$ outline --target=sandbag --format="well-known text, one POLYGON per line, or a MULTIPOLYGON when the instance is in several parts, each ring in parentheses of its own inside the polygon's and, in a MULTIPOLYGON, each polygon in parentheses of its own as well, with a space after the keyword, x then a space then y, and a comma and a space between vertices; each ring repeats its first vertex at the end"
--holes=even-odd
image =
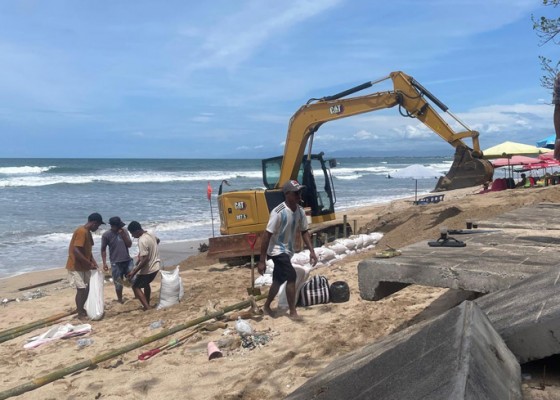
POLYGON ((309 250, 304 250, 300 252, 295 254, 291 257, 291 263, 294 264, 304 265, 310 262, 310 254, 309 250))
POLYGON ((176 266, 174 270, 170 271, 161 270, 161 282, 159 304, 158 302, 157 310, 162 309, 173 305, 178 303, 184 295, 184 290, 181 278, 179 274, 179 266, 176 266))
MULTIPOLYGON (((296 293, 295 304, 297 304, 301 287, 304 285, 308 278, 311 268, 308 263, 306 266, 297 265, 293 265, 296 272, 296 283, 295 281, 296 293)), ((289 308, 286 293, 285 291, 286 283, 285 281, 279 288, 278 297, 278 308, 285 309, 289 308)))
POLYGON ((324 276, 318 275, 313 277, 301 287, 298 304, 305 307, 311 305, 328 303, 330 301, 329 284, 327 278, 324 276))
POLYGON ((103 317, 104 311, 104 291, 103 287, 104 283, 104 274, 97 269, 91 271, 91 275, 89 285, 89 290, 88 297, 84 306, 88 316, 92 320, 99 320, 103 317))
POLYGON ((335 242, 333 244, 329 245, 329 249, 335 252, 336 255, 340 255, 345 254, 345 253, 348 249, 347 248, 344 244, 335 242))
POLYGON ((335 251, 329 248, 323 247, 319 247, 321 248, 315 248, 314 250, 319 261, 323 263, 327 263, 329 261, 336 259, 336 255, 337 255, 335 251))

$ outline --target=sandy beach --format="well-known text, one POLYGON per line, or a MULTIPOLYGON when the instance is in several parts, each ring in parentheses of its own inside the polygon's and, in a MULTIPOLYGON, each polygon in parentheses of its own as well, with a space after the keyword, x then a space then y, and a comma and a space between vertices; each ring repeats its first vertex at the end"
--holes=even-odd
MULTIPOLYGON (((212 399, 279 399, 289 394, 336 358, 418 321, 418 316, 446 294, 447 289, 412 285, 378 302, 363 301, 358 294, 357 264, 389 246, 398 249, 410 244, 438 237, 441 225, 455 230, 464 228, 466 220, 483 220, 526 205, 560 201, 560 185, 541 188, 520 189, 478 194, 480 187, 445 192, 445 201, 425 206, 414 206, 410 200, 398 200, 387 204, 356 209, 342 213, 363 232, 380 232, 384 235, 375 248, 349 256, 329 266, 314 269, 310 275, 325 275, 330 282, 346 281, 350 288, 350 300, 344 303, 316 305, 298 310, 304 321, 295 323, 283 315, 274 318, 257 315, 248 321, 263 341, 253 349, 244 348, 235 330, 235 321, 225 321, 228 328, 196 332, 179 346, 165 350, 148 360, 139 362, 138 354, 165 344, 190 331, 185 330, 76 372, 17 397, 21 399, 165 399, 169 398, 212 399), (219 342, 223 357, 208 361, 207 346, 210 341, 219 342)), ((98 321, 88 321, 93 329, 86 337, 94 342, 85 348, 78 348, 77 338, 55 340, 31 350, 23 349, 28 339, 49 329, 42 327, 0 344, 0 356, 3 362, 0 368, 0 391, 6 391, 58 370, 68 367, 211 313, 219 309, 248 299, 247 289, 251 284, 248 266, 232 266, 209 259, 202 253, 179 262, 185 295, 180 304, 161 310, 142 311, 131 290, 125 287, 125 304, 117 303, 112 283, 105 283, 105 317, 98 321), (151 329, 150 324, 162 320, 162 328, 151 329)), ((36 296, 32 300, 8 301, 1 308, 0 332, 73 309, 75 292, 65 281, 65 269, 54 269, 0 280, 0 300, 36 296), (55 283, 23 291, 17 289, 59 279, 55 283)), ((558 386, 550 386, 542 391, 523 384, 524 399, 553 399, 559 397, 558 386)), ((181 250, 171 246, 161 250, 180 258, 181 250)), ((56 323, 82 324, 72 315, 56 323)), ((158 302, 159 278, 153 286, 155 294, 152 304, 158 302)))

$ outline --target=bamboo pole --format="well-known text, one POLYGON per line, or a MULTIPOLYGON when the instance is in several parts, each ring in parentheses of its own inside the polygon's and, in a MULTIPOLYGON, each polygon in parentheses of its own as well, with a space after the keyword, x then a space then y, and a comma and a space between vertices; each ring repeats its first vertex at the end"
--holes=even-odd
MULTIPOLYGON (((250 306, 252 304, 251 300, 246 300, 239 303, 225 307, 221 310, 215 312, 176 326, 169 329, 165 329, 158 333, 135 342, 120 348, 103 353, 81 362, 52 372, 44 376, 33 379, 29 382, 19 386, 0 392, 0 400, 3 400, 11 397, 20 395, 26 392, 34 390, 49 383, 59 379, 67 375, 92 366, 143 346, 147 344, 173 334, 177 332, 221 316, 229 312, 250 306)), ((254 297, 255 302, 264 299, 268 295, 264 294, 259 296, 254 297)))
POLYGON ((22 335, 31 331, 38 328, 50 325, 53 322, 70 315, 76 313, 75 309, 74 311, 63 313, 58 314, 42 319, 20 326, 8 329, 0 332, 0 343, 7 341, 22 335))

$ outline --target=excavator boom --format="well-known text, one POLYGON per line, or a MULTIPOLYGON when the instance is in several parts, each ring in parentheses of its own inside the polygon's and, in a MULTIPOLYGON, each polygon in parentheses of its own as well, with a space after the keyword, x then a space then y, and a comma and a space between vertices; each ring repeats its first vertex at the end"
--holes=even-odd
POLYGON ((299 163, 309 139, 323 123, 360 114, 393 107, 398 105, 404 116, 418 119, 457 150, 454 163, 446 177, 437 185, 436 190, 446 190, 479 185, 491 180, 493 172, 492 165, 482 158, 477 131, 471 130, 453 114, 449 112, 448 107, 415 80, 402 72, 398 71, 391 73, 388 77, 365 83, 332 96, 328 96, 321 99, 311 100, 294 114, 290 121, 284 153, 284 164, 281 171, 279 182, 283 182, 289 179, 295 179, 299 163), (347 98, 346 96, 368 88, 390 78, 394 85, 394 90, 347 98), (455 132, 425 98, 431 100, 434 104, 453 118, 465 131, 455 132), (468 147, 462 140, 466 138, 472 139, 472 148, 468 147))

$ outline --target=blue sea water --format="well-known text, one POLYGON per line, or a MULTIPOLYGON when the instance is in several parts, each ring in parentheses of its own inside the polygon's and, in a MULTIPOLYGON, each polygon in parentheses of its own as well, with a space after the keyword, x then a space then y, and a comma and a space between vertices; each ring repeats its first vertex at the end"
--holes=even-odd
MULTIPOLYGON (((155 232, 163 242, 205 241, 214 234, 219 236, 219 221, 216 198, 219 184, 226 179, 230 184, 224 190, 235 190, 262 187, 261 161, 254 159, 241 160, 185 159, 0 159, 0 278, 32 271, 63 267, 66 261, 68 244, 75 228, 84 223, 91 212, 100 212, 106 221, 112 216, 119 215, 126 223, 137 219, 147 230, 155 232), (208 181, 213 189, 211 201, 206 198, 208 181)), ((450 168, 452 157, 402 157, 372 158, 338 158, 338 166, 332 169, 337 201, 336 208, 338 212, 361 206, 388 202, 395 199, 414 196, 414 180, 387 179, 387 175, 411 164, 424 164, 444 173, 450 168)), ((431 179, 418 180, 418 194, 427 193, 435 187, 436 181, 431 179)), ((100 261, 99 250, 100 239, 105 227, 94 233, 94 256, 100 261)))

